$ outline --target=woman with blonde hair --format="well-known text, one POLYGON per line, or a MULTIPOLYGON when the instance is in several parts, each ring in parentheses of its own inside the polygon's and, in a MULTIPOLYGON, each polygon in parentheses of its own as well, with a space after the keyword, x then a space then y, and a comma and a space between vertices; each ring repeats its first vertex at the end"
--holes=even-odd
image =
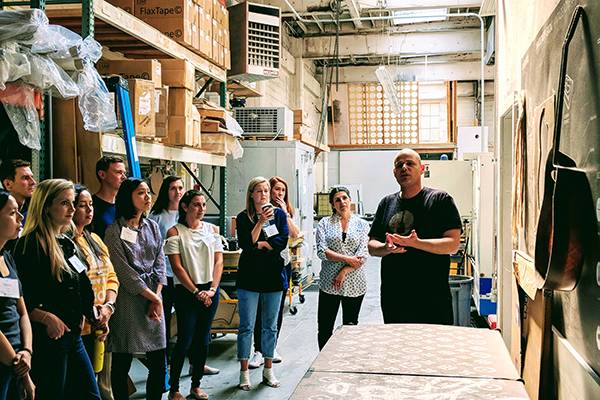
POLYGON ((81 337, 81 326, 85 316, 91 320, 94 297, 90 282, 86 274, 85 264, 79 256, 75 244, 63 234, 71 225, 74 212, 74 188, 72 182, 62 179, 50 179, 40 183, 34 191, 29 208, 27 220, 22 237, 17 241, 13 254, 22 285, 25 302, 32 322, 33 344, 32 376, 37 388, 36 399, 101 399, 90 360, 85 350, 81 337))
POLYGON ((262 310, 261 332, 262 349, 264 353, 265 365, 263 372, 263 383, 275 388, 280 385, 273 372, 272 366, 277 334, 277 317, 283 288, 282 275, 284 261, 280 253, 287 247, 288 237, 288 225, 285 212, 270 203, 270 184, 264 177, 255 177, 248 184, 246 199, 246 209, 239 213, 236 220, 238 241, 242 251, 238 265, 237 288, 240 322, 237 346, 241 369, 239 387, 243 390, 250 390, 251 386, 248 367, 251 348, 251 341, 259 302, 262 310))
MULTIPOLYGON (((269 179, 271 204, 285 212, 287 220, 290 238, 296 238, 300 235, 300 230, 295 224, 293 219, 294 215, 294 209, 289 199, 289 191, 287 182, 281 177, 274 176, 269 179)), ((262 354, 261 335, 261 326, 260 322, 262 317, 261 307, 259 303, 256 317, 256 321, 254 331, 254 352, 249 362, 249 368, 257 368, 265 362, 262 354)), ((281 298, 277 320, 277 340, 279 337, 282 325, 286 295, 289 288, 289 282, 291 275, 291 264, 289 261, 289 253, 287 257, 283 257, 286 264, 282 272, 283 291, 281 298)), ((273 359, 273 363, 277 363, 283 360, 275 348, 273 359)), ((284 249, 284 253, 289 251, 289 249, 284 249)))

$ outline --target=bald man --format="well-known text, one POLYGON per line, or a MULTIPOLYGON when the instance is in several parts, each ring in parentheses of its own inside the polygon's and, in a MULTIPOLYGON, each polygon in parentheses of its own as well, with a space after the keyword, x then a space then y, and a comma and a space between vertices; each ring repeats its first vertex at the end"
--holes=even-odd
POLYGON ((453 318, 451 294, 448 281, 450 261, 450 255, 458 250, 462 226, 458 210, 451 196, 445 192, 422 186, 422 176, 424 169, 419 154, 411 149, 402 149, 395 158, 393 173, 400 187, 400 191, 385 197, 379 204, 369 235, 369 251, 371 255, 382 257, 381 266, 381 306, 385 323, 412 323, 453 324, 453 318))

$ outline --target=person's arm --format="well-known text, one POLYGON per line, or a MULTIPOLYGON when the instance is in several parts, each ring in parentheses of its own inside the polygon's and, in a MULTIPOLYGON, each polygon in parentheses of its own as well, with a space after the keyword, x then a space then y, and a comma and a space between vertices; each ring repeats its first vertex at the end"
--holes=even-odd
POLYGON ((287 246, 289 237, 289 232, 288 228, 287 219, 284 212, 280 209, 276 208, 275 211, 275 223, 279 234, 267 238, 268 243, 273 251, 280 252, 284 250, 287 246))
POLYGON ((21 377, 28 373, 31 368, 32 348, 32 332, 31 325, 24 300, 21 296, 17 303, 17 310, 20 316, 19 325, 20 325, 21 341, 21 349, 17 352, 13 362, 14 369, 16 374, 21 377))
POLYGON ((419 238, 415 230, 412 231, 408 236, 392 235, 392 239, 395 244, 405 247, 410 247, 424 251, 429 253, 442 255, 445 254, 453 254, 458 250, 460 243, 460 237, 461 229, 451 229, 444 232, 442 238, 424 239, 419 238))
POLYGON ((251 254, 255 253, 259 250, 256 246, 256 240, 253 239, 253 230, 258 229, 257 235, 259 235, 262 228, 262 224, 260 224, 260 221, 255 224, 257 225, 253 225, 246 213, 242 212, 237 216, 236 221, 236 230, 238 241, 239 247, 247 254, 251 254))
POLYGON ((287 218, 288 227, 289 233, 289 237, 293 239, 297 238, 300 234, 300 230, 296 225, 292 217, 288 215, 287 218))
POLYGON ((13 361, 15 358, 16 354, 10 343, 4 334, 0 330, 0 363, 7 366, 11 366, 13 361))
POLYGON ((402 247, 388 245, 385 240, 386 236, 386 229, 387 221, 383 221, 387 207, 387 203, 386 199, 382 199, 378 206, 376 213, 369 232, 368 251, 370 255, 378 257, 384 257, 391 254, 398 253, 403 253, 407 251, 402 247))
POLYGON ((216 293, 219 288, 220 281, 222 276, 223 268, 223 248, 218 231, 218 227, 214 226, 215 241, 213 246, 214 256, 213 274, 212 279, 211 286, 208 290, 200 292, 200 300, 208 307, 212 303, 212 299, 216 293))

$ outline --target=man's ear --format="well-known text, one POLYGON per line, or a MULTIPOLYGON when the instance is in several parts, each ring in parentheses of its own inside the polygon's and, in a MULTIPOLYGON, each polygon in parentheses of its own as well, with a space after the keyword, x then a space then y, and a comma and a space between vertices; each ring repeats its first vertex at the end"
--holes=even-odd
POLYGON ((99 171, 98 171, 97 175, 100 181, 104 180, 106 176, 106 171, 101 170, 99 171))
POLYGON ((5 190, 10 192, 14 183, 14 181, 10 179, 7 178, 2 181, 2 185, 5 190))
POLYGON ((425 167, 422 163, 420 166, 420 172, 423 173, 424 171, 425 167))

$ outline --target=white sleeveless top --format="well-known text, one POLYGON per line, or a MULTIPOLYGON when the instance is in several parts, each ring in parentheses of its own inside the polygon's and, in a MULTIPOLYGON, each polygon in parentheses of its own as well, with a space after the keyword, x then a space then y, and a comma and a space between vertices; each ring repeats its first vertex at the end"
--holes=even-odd
MULTIPOLYGON (((164 251, 165 255, 176 254, 180 255, 183 268, 187 271, 190 277, 195 284, 203 284, 211 282, 213 277, 214 261, 214 256, 216 252, 223 252, 223 247, 220 239, 220 235, 216 232, 216 227, 212 224, 203 222, 199 229, 191 229, 179 223, 175 225, 178 235, 167 238, 164 247, 164 251)), ((175 273, 174 280, 175 284, 181 284, 175 273)))

